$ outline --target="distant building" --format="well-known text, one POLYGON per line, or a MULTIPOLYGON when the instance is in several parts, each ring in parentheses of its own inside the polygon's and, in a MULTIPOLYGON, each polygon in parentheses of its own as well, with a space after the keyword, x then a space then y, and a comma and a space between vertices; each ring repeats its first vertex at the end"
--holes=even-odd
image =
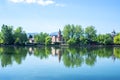
POLYGON ((28 40, 29 38, 29 43, 34 43, 34 37, 31 35, 29 35, 28 40))
POLYGON ((116 34, 115 30, 114 29, 111 33, 111 37, 112 35, 113 39, 116 34))
POLYGON ((50 35, 52 39, 52 44, 56 43, 54 42, 62 43, 63 42, 63 38, 60 28, 58 32, 51 33, 50 35))
POLYGON ((34 36, 39 33, 27 33, 27 36, 29 43, 34 43, 34 36))
POLYGON ((116 35, 116 33, 114 29, 111 33, 111 36, 114 44, 114 38, 116 35))

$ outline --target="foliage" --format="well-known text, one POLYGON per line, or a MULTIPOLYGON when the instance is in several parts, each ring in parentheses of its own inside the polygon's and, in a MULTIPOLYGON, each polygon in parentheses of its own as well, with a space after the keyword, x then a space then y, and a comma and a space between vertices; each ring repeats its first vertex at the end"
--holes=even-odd
POLYGON ((51 42, 51 37, 49 36, 48 35, 45 39, 45 45, 47 45, 51 44, 52 40, 51 42))
POLYGON ((74 39, 78 38, 83 35, 84 32, 81 26, 79 25, 74 26, 76 25, 71 25, 69 24, 65 26, 63 30, 63 36, 66 41, 70 39, 71 38, 76 38, 74 39))
POLYGON ((0 31, 0 44, 3 43, 2 34, 0 31))
POLYGON ((112 44, 113 39, 112 38, 110 34, 99 34, 97 37, 97 42, 101 44, 112 44))
POLYGON ((19 27, 14 31, 15 43, 20 44, 22 44, 26 42, 27 40, 27 36, 25 32, 26 31, 23 31, 22 27, 19 27))
POLYGON ((81 25, 76 25, 75 29, 75 33, 74 38, 79 38, 83 36, 84 32, 84 30, 83 30, 81 25))
POLYGON ((22 27, 18 27, 16 30, 15 29, 13 33, 13 27, 11 26, 3 25, 1 30, 0 37, 0 43, 9 44, 19 43, 20 44, 25 43, 27 40, 27 36, 25 32, 25 31, 22 30, 22 27))
POLYGON ((97 37, 97 42, 101 43, 99 44, 104 44, 104 36, 106 35, 102 34, 99 34, 97 37))
POLYGON ((68 24, 67 26, 66 24, 63 30, 63 36, 66 41, 71 38, 71 33, 72 35, 71 29, 71 25, 68 24))
POLYGON ((114 44, 120 44, 120 33, 114 37, 114 44))
POLYGON ((89 26, 86 28, 85 29, 85 33, 84 30, 82 27, 83 26, 77 25, 71 25, 69 24, 65 26, 63 30, 63 36, 67 43, 69 44, 73 44, 74 43, 84 45, 82 44, 86 44, 90 43, 88 44, 95 42, 96 40, 96 35, 97 37, 96 32, 97 32, 94 27, 95 26, 89 26), (73 43, 70 43, 71 42, 73 43))
POLYGON ((76 40, 73 38, 71 38, 66 42, 70 45, 75 45, 76 44, 76 40))
POLYGON ((79 45, 80 41, 79 38, 83 36, 84 31, 80 25, 71 25, 69 24, 65 26, 63 30, 63 36, 66 42, 71 45, 71 44, 78 43, 79 45), (73 43, 70 43, 71 42, 73 43))
POLYGON ((38 43, 45 44, 45 38, 49 35, 46 33, 41 32, 41 33, 35 35, 34 38, 35 42, 38 43))
POLYGON ((104 43, 107 44, 113 44, 113 40, 110 34, 106 34, 105 36, 105 40, 104 43))
POLYGON ((81 36, 80 39, 80 45, 86 45, 88 42, 87 38, 85 36, 81 36))
POLYGON ((13 31, 13 27, 12 26, 2 25, 1 34, 2 34, 1 38, 2 37, 4 45, 5 44, 13 44, 14 42, 13 31))
POLYGON ((85 35, 88 40, 95 41, 96 36, 96 32, 98 31, 96 31, 94 26, 89 26, 85 28, 85 35))

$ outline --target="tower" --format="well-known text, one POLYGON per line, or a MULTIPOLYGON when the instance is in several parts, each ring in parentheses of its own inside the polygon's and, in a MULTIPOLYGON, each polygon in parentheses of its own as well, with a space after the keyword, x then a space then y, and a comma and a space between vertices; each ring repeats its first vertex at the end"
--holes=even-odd
POLYGON ((111 36, 114 44, 114 38, 116 34, 115 30, 114 29, 111 33, 111 36))
POLYGON ((58 37, 58 38, 59 43, 62 39, 61 30, 59 28, 58 37))

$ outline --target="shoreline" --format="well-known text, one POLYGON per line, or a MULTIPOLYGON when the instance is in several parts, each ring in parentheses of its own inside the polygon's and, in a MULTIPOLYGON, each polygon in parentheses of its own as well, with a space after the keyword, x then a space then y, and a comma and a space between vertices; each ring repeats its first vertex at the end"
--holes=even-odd
POLYGON ((48 45, 42 44, 0 44, 0 47, 10 47, 8 46, 13 47, 120 47, 120 45, 113 44, 111 45, 70 45, 66 44, 58 45, 52 44, 48 45))

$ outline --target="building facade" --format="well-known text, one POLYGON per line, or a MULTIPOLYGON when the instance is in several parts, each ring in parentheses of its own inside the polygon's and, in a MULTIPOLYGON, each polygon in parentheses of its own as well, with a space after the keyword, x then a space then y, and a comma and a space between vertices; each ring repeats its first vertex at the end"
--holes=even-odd
POLYGON ((63 38, 60 28, 59 31, 54 33, 50 34, 52 40, 52 44, 57 43, 55 42, 62 43, 63 42, 63 38))

